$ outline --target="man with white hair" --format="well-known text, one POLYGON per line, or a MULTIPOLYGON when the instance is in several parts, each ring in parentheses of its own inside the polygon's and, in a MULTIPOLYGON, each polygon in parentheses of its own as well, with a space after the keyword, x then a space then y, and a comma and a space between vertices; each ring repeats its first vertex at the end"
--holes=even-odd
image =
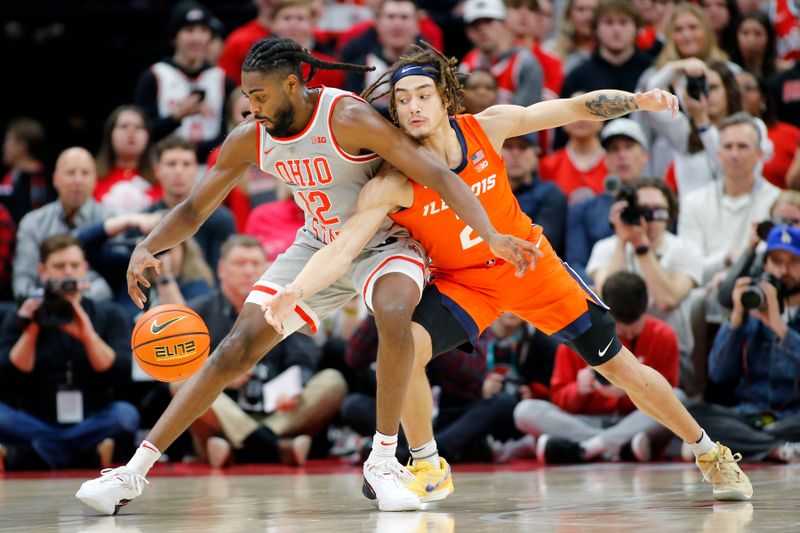
MULTIPOLYGON (((38 288, 39 282, 37 266, 40 262, 40 245, 47 238, 57 234, 70 233, 85 225, 101 222, 107 217, 106 209, 91 197, 97 180, 95 160, 86 149, 79 147, 71 147, 63 151, 58 157, 53 178, 54 186, 58 194, 58 199, 26 214, 20 222, 17 237, 17 246, 13 263, 13 290, 15 298, 28 298, 38 288)), ((111 298, 111 290, 106 281, 94 271, 89 270, 89 288, 86 295, 95 300, 107 300, 111 298)))

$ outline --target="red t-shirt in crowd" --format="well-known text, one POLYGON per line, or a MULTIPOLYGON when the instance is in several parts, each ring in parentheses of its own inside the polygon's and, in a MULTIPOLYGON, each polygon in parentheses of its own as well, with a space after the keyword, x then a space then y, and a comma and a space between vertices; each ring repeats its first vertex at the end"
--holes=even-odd
POLYGON ((768 129, 768 138, 773 142, 774 150, 772 159, 764 165, 763 172, 764 177, 770 182, 781 189, 786 189, 787 187, 785 180, 786 174, 793 160, 796 151, 800 142, 800 129, 790 124, 783 122, 778 122, 773 126, 768 129))
POLYGON ((117 167, 113 167, 107 176, 98 178, 93 194, 95 200, 101 203, 113 211, 119 213, 131 213, 143 211, 161 199, 163 193, 160 184, 152 184, 141 176, 138 169, 124 169, 117 167))
POLYGON ((570 203, 583 199, 584 195, 588 197, 602 193, 605 189, 604 179, 608 173, 604 161, 604 155, 599 157, 596 163, 589 169, 584 171, 577 168, 569 155, 568 148, 565 147, 541 159, 539 167, 540 175, 542 179, 555 182, 570 199, 570 203), (581 189, 587 189, 590 191, 578 191, 581 189))
MULTIPOLYGON (((628 414, 637 408, 628 397, 607 397, 596 391, 586 395, 579 394, 577 386, 577 372, 588 365, 578 354, 565 345, 560 345, 557 350, 551 382, 551 401, 564 411, 575 414, 628 414)), ((661 373, 673 387, 678 385, 680 357, 677 336, 670 326, 660 320, 647 316, 643 332, 634 340, 621 339, 624 346, 631 350, 640 361, 661 373)))
POLYGON ((252 210, 246 224, 245 233, 256 237, 263 245, 269 260, 273 261, 279 254, 283 252, 294 242, 297 231, 304 223, 304 214, 291 196, 284 200, 266 203, 259 206, 252 210))
POLYGON ((542 49, 539 44, 533 44, 530 49, 532 53, 538 61, 543 71, 543 100, 554 99, 558 98, 564 81, 563 65, 559 57, 542 49))

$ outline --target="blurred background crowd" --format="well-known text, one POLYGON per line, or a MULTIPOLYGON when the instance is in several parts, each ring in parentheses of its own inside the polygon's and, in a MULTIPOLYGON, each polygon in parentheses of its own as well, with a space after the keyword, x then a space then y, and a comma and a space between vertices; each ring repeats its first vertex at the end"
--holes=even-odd
MULTIPOLYGON (((129 332, 141 313, 126 295, 125 272, 132 249, 214 164, 223 138, 244 118, 249 106, 239 87, 241 65, 251 44, 269 35, 296 40, 319 58, 375 66, 370 74, 319 71, 310 83, 361 92, 414 44, 424 41, 457 58, 466 78, 465 112, 478 113, 494 103, 528 104, 608 88, 639 92, 662 87, 680 96, 680 116, 647 112, 605 123, 584 121, 507 140, 501 152, 521 208, 541 225, 560 256, 609 303, 621 339, 642 361, 663 373, 714 440, 723 440, 750 461, 800 462, 800 9, 797 0, 439 0, 224 0, 197 2, 83 0, 74 2, 4 2, 0 48, 5 64, 0 215, 0 463, 6 470, 107 466, 124 457, 155 422, 178 386, 154 382, 132 364, 129 332)), ((444 353, 428 367, 434 392, 436 441, 447 460, 497 462, 528 458, 550 463, 692 457, 666 431, 636 409, 623 391, 606 383, 573 352, 512 315, 502 315, 481 338, 475 353, 444 353)), ((376 327, 360 301, 354 301, 334 315, 313 338, 295 334, 237 380, 165 455, 169 461, 303 463, 309 457, 336 457, 356 463, 368 453, 375 422, 376 327), (262 386, 288 369, 300 370, 302 393, 281 398, 268 412, 262 386)), ((210 326, 212 350, 230 329, 253 283, 294 238, 304 216, 280 181, 254 166, 190 241, 162 254, 163 272, 153 277, 147 306, 171 303, 193 307, 210 326)))

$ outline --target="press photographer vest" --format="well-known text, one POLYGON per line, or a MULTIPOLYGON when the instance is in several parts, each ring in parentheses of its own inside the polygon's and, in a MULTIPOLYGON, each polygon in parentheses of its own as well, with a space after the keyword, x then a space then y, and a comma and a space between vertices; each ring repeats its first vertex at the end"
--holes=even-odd
POLYGON ((203 101, 209 109, 206 114, 199 114, 185 117, 174 133, 182 138, 194 143, 214 139, 220 135, 225 101, 225 73, 220 67, 210 67, 200 72, 197 77, 191 78, 178 68, 166 62, 159 62, 150 67, 157 81, 157 92, 156 96, 159 116, 164 117, 171 115, 176 102, 186 97, 195 89, 201 89, 205 91, 205 96, 203 101))

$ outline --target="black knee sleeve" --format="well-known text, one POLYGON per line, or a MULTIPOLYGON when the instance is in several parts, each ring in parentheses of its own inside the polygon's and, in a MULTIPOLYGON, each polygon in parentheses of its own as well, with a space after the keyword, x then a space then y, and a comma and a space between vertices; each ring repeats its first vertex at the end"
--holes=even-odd
POLYGON ((615 322, 607 310, 591 302, 587 302, 592 326, 567 344, 575 351, 591 366, 597 366, 607 362, 617 354, 622 349, 622 345, 616 334, 615 322))

